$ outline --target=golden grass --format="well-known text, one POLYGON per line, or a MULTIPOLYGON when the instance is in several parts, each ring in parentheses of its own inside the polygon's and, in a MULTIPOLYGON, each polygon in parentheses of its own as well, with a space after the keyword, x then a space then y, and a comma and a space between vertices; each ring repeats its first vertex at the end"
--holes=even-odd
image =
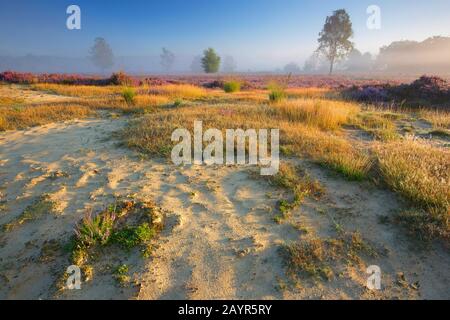
POLYGON ((24 100, 20 98, 2 97, 0 97, 0 106, 12 106, 25 103, 24 102, 24 100))
POLYGON ((0 108, 0 131, 19 129, 24 129, 29 127, 36 126, 59 121, 63 121, 78 118, 84 118, 94 114, 88 107, 79 105, 42 105, 40 106, 27 106, 16 108, 8 107, 0 108))
POLYGON ((164 105, 169 103, 172 101, 168 97, 155 95, 137 95, 134 100, 134 105, 137 107, 144 107, 144 108, 164 105))
POLYGON ((214 103, 251 103, 260 104, 268 102, 268 90, 260 90, 244 91, 229 93, 225 93, 221 90, 209 90, 207 96, 203 98, 204 102, 215 104, 214 103))
POLYGON ((372 135, 375 139, 383 141, 390 141, 399 138, 399 134, 397 132, 397 127, 394 121, 398 116, 392 113, 388 113, 369 111, 371 112, 362 112, 355 117, 352 117, 349 123, 350 124, 363 130, 372 135))
POLYGON ((330 100, 308 99, 297 99, 295 100, 288 100, 274 104, 273 106, 276 111, 284 117, 291 121, 299 121, 309 125, 318 127, 322 129, 331 130, 335 130, 350 119, 350 117, 356 114, 359 110, 358 104, 330 100))
POLYGON ((123 88, 119 86, 98 86, 76 85, 69 85, 51 84, 47 84, 44 83, 40 84, 34 84, 31 88, 38 91, 42 91, 60 95, 75 97, 103 97, 111 95, 119 94, 122 92, 123 88))
POLYGON ((395 191, 399 192, 414 203, 424 208, 435 207, 448 211, 450 207, 450 150, 438 148, 406 138, 405 140, 378 145, 375 149, 379 164, 379 167, 386 183, 395 191))
POLYGON ((169 85, 165 85, 161 86, 153 87, 149 89, 150 94, 163 96, 174 99, 195 99, 204 97, 207 95, 207 91, 203 88, 197 86, 185 84, 175 85, 174 83, 169 85))
POLYGON ((450 130, 450 112, 440 111, 424 110, 419 111, 419 116, 423 119, 431 123, 434 129, 445 129, 450 130))
POLYGON ((441 149, 412 140, 405 140, 382 145, 375 148, 378 159, 380 170, 386 183, 395 191, 402 195, 419 208, 401 211, 395 218, 398 222, 406 227, 413 235, 425 240, 439 238, 450 242, 450 151, 446 149, 441 149))
POLYGON ((289 88, 285 90, 286 94, 290 97, 295 98, 306 98, 310 99, 315 98, 325 98, 327 97, 334 92, 330 89, 326 88, 322 88, 310 87, 308 88, 289 88))
POLYGON ((361 180, 365 178, 371 166, 371 161, 370 157, 344 138, 338 137, 323 131, 316 127, 307 126, 302 123, 290 121, 287 116, 277 114, 273 107, 265 106, 243 105, 239 106, 229 105, 210 105, 195 107, 185 107, 167 110, 158 110, 134 122, 124 133, 124 138, 129 146, 154 155, 169 155, 173 145, 170 139, 173 130, 180 128, 192 129, 194 121, 199 120, 203 121, 204 129, 211 128, 216 128, 224 130, 230 128, 254 129, 263 128, 277 128, 281 129, 280 138, 280 143, 299 155, 310 157, 317 162, 338 171, 351 179, 361 180))
POLYGON ((349 233, 342 232, 337 238, 326 238, 328 239, 315 238, 304 240, 284 246, 283 250, 288 270, 288 274, 293 277, 299 276, 309 276, 317 279, 330 280, 340 273, 345 266, 353 266, 364 267, 363 257, 369 257, 373 258, 378 256, 377 251, 364 241, 361 235, 357 232, 349 233))

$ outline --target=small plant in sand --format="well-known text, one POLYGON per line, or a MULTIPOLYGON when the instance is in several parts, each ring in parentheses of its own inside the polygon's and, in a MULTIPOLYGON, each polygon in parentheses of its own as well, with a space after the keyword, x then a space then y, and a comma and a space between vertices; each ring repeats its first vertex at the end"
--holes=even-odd
POLYGON ((118 266, 114 272, 114 277, 120 286, 125 286, 130 282, 131 278, 129 275, 129 267, 125 264, 118 266))
POLYGON ((163 224, 162 215, 159 208, 155 207, 152 203, 137 202, 129 200, 115 202, 102 211, 94 215, 89 212, 78 225, 75 231, 75 235, 68 248, 71 252, 71 262, 81 268, 88 265, 90 260, 93 255, 97 256, 101 253, 103 249, 109 246, 115 246, 127 252, 135 248, 140 248, 145 253, 150 242, 162 228, 163 224))
POLYGON ((317 180, 311 179, 304 169, 299 166, 296 167, 291 164, 282 162, 278 174, 269 178, 269 182, 274 185, 289 190, 292 194, 292 200, 281 199, 278 203, 279 214, 274 217, 275 222, 280 223, 291 214, 290 213, 302 203, 305 197, 310 196, 318 198, 322 196, 324 192, 323 188, 317 180))
POLYGON ((373 258, 378 256, 378 252, 373 247, 366 243, 359 233, 355 232, 351 233, 342 232, 335 238, 322 239, 320 238, 315 238, 307 240, 302 240, 284 247, 284 254, 287 264, 289 275, 293 277, 302 276, 309 276, 316 280, 322 279, 325 280, 330 280, 347 266, 354 266, 363 267, 364 265, 362 257, 369 257, 373 258))

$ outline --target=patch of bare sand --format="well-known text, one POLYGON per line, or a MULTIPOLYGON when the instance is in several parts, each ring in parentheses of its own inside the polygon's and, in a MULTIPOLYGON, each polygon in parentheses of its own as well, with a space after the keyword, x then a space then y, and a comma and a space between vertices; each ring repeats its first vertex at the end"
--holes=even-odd
POLYGON ((40 195, 47 194, 57 203, 57 212, 29 222, 10 232, 2 234, 0 238, 0 298, 7 299, 17 298, 114 299, 134 298, 145 299, 305 299, 332 298, 352 299, 365 298, 449 298, 449 253, 435 247, 420 251, 393 226, 380 224, 377 215, 389 215, 402 204, 389 192, 377 189, 367 184, 352 183, 327 174, 319 168, 303 163, 326 188, 327 195, 320 201, 310 200, 292 214, 290 220, 280 225, 274 222, 277 200, 283 192, 254 177, 250 168, 192 166, 176 167, 163 160, 149 160, 117 145, 113 132, 126 125, 126 120, 91 120, 46 125, 28 130, 0 133, 0 193, 6 204, 0 212, 0 225, 10 222, 40 195), (59 251, 53 255, 44 252, 50 243, 68 241, 76 224, 88 209, 102 209, 117 197, 131 195, 144 201, 152 199, 168 212, 165 228, 157 241, 151 258, 145 259, 136 255, 111 258, 107 253, 102 269, 94 272, 94 280, 82 284, 82 290, 55 295, 55 284, 68 263, 67 255, 59 251), (357 230, 369 241, 385 253, 376 259, 364 261, 366 265, 378 264, 383 272, 383 290, 375 293, 366 289, 364 268, 353 268, 332 281, 313 281, 305 279, 295 285, 286 274, 284 262, 279 249, 282 245, 316 236, 325 237, 334 235, 333 227, 337 222, 348 231, 357 230), (108 270, 114 265, 125 263, 130 266, 136 287, 124 288, 117 286, 108 270), (410 283, 419 282, 417 289, 398 283, 397 275, 400 271, 410 283), (293 226, 300 221, 312 231, 306 235, 293 226))
POLYGON ((58 95, 39 91, 33 90, 28 86, 22 85, 11 84, 9 85, 0 85, 0 97, 6 97, 19 100, 28 105, 49 103, 68 102, 78 100, 77 98, 58 95))

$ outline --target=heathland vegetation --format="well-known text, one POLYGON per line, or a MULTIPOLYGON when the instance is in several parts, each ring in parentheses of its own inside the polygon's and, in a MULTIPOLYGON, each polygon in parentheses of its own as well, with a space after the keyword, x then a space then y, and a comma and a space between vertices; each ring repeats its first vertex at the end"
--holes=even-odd
MULTIPOLYGON (((2 97, 0 111, 0 130, 20 129, 51 122, 92 116, 103 110, 135 114, 137 118, 123 133, 125 143, 134 149, 157 156, 167 156, 171 149, 171 132, 177 128, 193 124, 194 120, 202 120, 207 127, 222 128, 280 128, 283 153, 309 159, 352 180, 369 180, 384 184, 411 202, 411 209, 398 215, 398 219, 407 220, 410 228, 426 237, 439 237, 449 240, 449 153, 445 145, 449 135, 449 113, 443 105, 450 91, 448 84, 442 79, 424 77, 411 84, 411 90, 405 85, 397 86, 366 87, 357 90, 351 87, 341 91, 330 88, 293 88, 284 83, 268 83, 266 89, 250 90, 240 90, 247 85, 241 79, 224 80, 222 89, 207 89, 208 85, 201 87, 187 83, 151 86, 122 73, 113 75, 110 80, 76 78, 75 83, 94 82, 108 84, 103 86, 67 84, 65 78, 55 81, 55 76, 49 77, 52 83, 40 83, 41 76, 31 76, 34 80, 29 83, 30 75, 5 73, 0 75, 1 80, 13 83, 23 83, 19 89, 74 98, 64 102, 41 103, 37 101, 32 106, 26 101, 11 101, 9 97, 2 97), (425 107, 417 108, 417 94, 422 100, 425 107), (400 103, 396 103, 396 95, 402 98, 400 103)), ((12 86, 4 83, 3 88, 12 86)))
MULTIPOLYGON (((369 80, 342 76, 297 76, 300 69, 295 63, 285 67, 287 75, 259 75, 237 74, 234 58, 226 55, 223 60, 212 47, 193 60, 192 70, 209 74, 202 76, 132 76, 121 71, 106 77, 69 74, 0 73, 0 260, 0 298, 94 298, 138 297, 143 299, 218 298, 421 298, 448 298, 448 248, 450 242, 450 85, 445 78, 424 75, 418 79, 369 80), (202 130, 217 129, 224 136, 226 129, 278 129, 281 159, 278 174, 262 177, 254 167, 235 165, 175 165, 170 157, 176 142, 172 141, 173 131, 182 128, 194 135, 194 122, 202 121, 202 130), (383 291, 371 291, 366 288, 367 266, 383 267, 383 291), (74 266, 82 270, 84 291, 66 290, 74 266), (228 74, 215 75, 221 70, 228 74)), ((355 65, 364 65, 370 58, 354 49, 352 24, 346 10, 336 10, 326 21, 318 40, 319 47, 316 53, 327 60, 327 72, 332 73, 337 63, 352 60, 355 65)), ((114 53, 104 38, 96 38, 89 60, 104 74, 114 63, 114 53)), ((171 72, 178 58, 164 47, 158 60, 165 73, 171 72)), ((402 44, 383 49, 382 56, 387 56, 402 44)), ((246 150, 252 145, 244 139, 246 150)))

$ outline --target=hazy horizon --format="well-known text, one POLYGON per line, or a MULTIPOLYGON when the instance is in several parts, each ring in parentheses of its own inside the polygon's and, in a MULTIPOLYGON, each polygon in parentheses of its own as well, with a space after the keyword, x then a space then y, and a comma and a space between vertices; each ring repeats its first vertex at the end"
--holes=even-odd
MULTIPOLYGON (((267 0, 229 1, 225 3, 203 0, 158 2, 154 1, 132 1, 124 5, 122 1, 38 1, 19 0, 0 4, 0 20, 4 27, 0 29, 0 56, 21 57, 29 55, 70 59, 85 59, 96 37, 103 37, 110 45, 117 59, 113 69, 120 69, 120 60, 126 61, 125 69, 139 69, 141 64, 143 72, 158 71, 158 58, 162 47, 166 47, 177 55, 173 72, 187 72, 193 57, 200 55, 205 48, 212 47, 223 57, 229 55, 233 56, 237 63, 237 70, 242 72, 274 71, 293 61, 301 67, 317 46, 317 38, 327 15, 331 15, 333 10, 343 8, 347 10, 353 23, 355 48, 364 53, 378 54, 380 47, 402 40, 422 41, 432 36, 450 36, 450 21, 448 17, 450 2, 439 0, 427 1, 394 1, 380 0, 375 3, 371 1, 301 1, 287 0, 275 1, 267 0), (76 3, 81 9, 81 30, 70 30, 66 29, 67 7, 76 3), (375 4, 381 8, 381 29, 369 30, 365 24, 369 15, 366 11, 368 6, 375 4)), ((80 72, 90 68, 80 66, 80 72)))

